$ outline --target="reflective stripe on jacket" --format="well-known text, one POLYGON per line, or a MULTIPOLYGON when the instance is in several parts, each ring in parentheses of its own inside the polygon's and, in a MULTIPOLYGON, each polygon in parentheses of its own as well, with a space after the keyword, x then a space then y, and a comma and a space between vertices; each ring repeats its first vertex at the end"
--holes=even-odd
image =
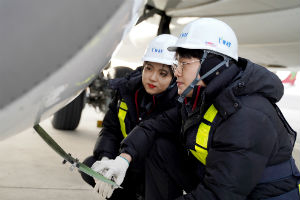
POLYGON ((197 133, 196 138, 195 150, 190 149, 190 151, 199 161, 205 165, 206 165, 206 158, 208 154, 208 143, 209 135, 211 128, 211 124, 215 118, 218 112, 214 105, 211 105, 204 115, 203 119, 204 118, 203 122, 200 123, 197 133))
POLYGON ((128 137, 127 136, 125 123, 125 119, 128 109, 127 105, 124 100, 123 98, 120 102, 118 113, 118 116, 120 124, 121 131, 124 138, 128 137))

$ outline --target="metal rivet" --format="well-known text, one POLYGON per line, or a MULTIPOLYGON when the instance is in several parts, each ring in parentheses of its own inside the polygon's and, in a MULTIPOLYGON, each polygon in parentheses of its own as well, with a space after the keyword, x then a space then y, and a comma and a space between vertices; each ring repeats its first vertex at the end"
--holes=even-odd
POLYGON ((234 107, 236 108, 240 105, 238 103, 234 103, 234 107))

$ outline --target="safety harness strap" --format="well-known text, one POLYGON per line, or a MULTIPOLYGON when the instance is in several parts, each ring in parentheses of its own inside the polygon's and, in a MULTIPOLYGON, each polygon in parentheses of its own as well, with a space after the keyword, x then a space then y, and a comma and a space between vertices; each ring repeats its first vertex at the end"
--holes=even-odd
POLYGON ((124 100, 123 98, 120 103, 118 114, 118 116, 120 124, 121 131, 124 138, 128 137, 127 136, 125 123, 125 119, 128 109, 127 105, 124 100))
POLYGON ((260 179, 260 183, 266 183, 276 181, 287 178, 291 176, 294 176, 298 178, 298 187, 291 191, 283 194, 279 196, 266 199, 267 200, 290 200, 299 199, 300 195, 300 173, 297 167, 293 158, 291 158, 291 159, 282 163, 275 165, 270 166, 265 169, 261 181, 260 179))
POLYGON ((295 163, 295 160, 292 158, 289 160, 279 164, 266 167, 263 174, 262 178, 260 181, 260 183, 265 183, 275 181, 286 178, 293 175, 300 178, 300 174, 295 163))
POLYGON ((190 150, 190 151, 199 161, 205 165, 206 165, 206 158, 208 154, 208 142, 211 125, 216 116, 218 111, 217 110, 214 106, 215 105, 211 105, 204 115, 204 117, 205 121, 201 122, 198 129, 197 133, 196 138, 195 150, 191 149, 190 150), (207 122, 208 120, 209 124, 205 123, 206 120, 207 122))
POLYGON ((300 196, 299 193, 300 189, 296 188, 297 189, 294 189, 290 191, 279 196, 268 198, 264 200, 298 200, 300 196))

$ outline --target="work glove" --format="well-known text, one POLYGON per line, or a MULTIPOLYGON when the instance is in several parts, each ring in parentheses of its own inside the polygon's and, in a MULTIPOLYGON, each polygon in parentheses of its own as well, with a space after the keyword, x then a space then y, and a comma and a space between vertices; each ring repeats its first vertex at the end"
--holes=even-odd
POLYGON ((97 170, 95 169, 98 169, 101 162, 102 161, 112 160, 113 159, 108 159, 110 158, 103 156, 105 157, 101 157, 103 158, 99 161, 94 162, 94 163, 91 168, 92 169, 95 171, 97 170))
MULTIPOLYGON (((98 199, 102 200, 106 200, 106 196, 101 196, 105 194, 99 193, 99 188, 102 188, 107 186, 109 185, 104 182, 97 179, 94 179, 96 184, 95 183, 94 190, 97 193, 95 194, 101 198, 98 199)), ((101 161, 99 161, 94 162, 94 163, 91 168, 92 169, 95 171, 97 171, 94 169, 98 169, 100 166, 102 160, 103 161, 112 160, 110 159, 109 158, 104 156, 105 157, 102 157, 101 161)))
MULTIPOLYGON (((92 169, 97 172, 101 174, 108 179, 114 181, 116 184, 121 185, 124 179, 127 170, 129 166, 129 165, 128 161, 124 158, 120 156, 118 156, 113 160, 105 160, 97 161, 93 164, 92 169)), ((115 188, 111 185, 105 182, 98 180, 96 180, 96 184, 94 188, 94 191, 99 194, 100 198, 104 199, 109 198, 110 198, 115 188)))

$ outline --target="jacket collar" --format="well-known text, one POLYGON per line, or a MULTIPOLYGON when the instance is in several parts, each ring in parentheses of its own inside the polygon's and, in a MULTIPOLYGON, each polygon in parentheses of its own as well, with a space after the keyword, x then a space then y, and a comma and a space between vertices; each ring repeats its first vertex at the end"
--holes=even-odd
POLYGON ((225 118, 229 116, 235 112, 239 109, 239 101, 233 93, 230 86, 229 86, 232 82, 233 80, 237 78, 241 70, 236 64, 232 64, 229 68, 225 69, 221 74, 211 81, 209 85, 206 87, 205 94, 206 101, 213 102, 213 103, 223 118, 225 118))

